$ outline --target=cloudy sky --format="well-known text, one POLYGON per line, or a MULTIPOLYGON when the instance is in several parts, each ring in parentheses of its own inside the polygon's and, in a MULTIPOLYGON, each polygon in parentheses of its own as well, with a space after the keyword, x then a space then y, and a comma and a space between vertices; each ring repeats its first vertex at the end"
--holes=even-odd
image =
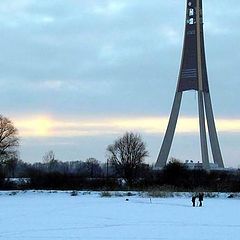
MULTIPOLYGON (((45 151, 53 150, 59 160, 84 160, 89 157, 94 157, 105 162, 106 147, 117 137, 130 130, 142 134, 150 153, 149 162, 154 162, 159 151, 171 108, 175 90, 181 55, 184 28, 185 0, 41 0, 0 0, 0 79, 1 99, 0 104, 1 114, 12 119, 19 130, 21 141, 20 154, 23 161, 41 161, 45 151)), ((230 5, 228 0, 204 0, 204 7, 206 48, 210 86, 220 143, 226 165, 230 167, 240 167, 240 114, 239 110, 240 92, 239 80, 240 46, 240 0, 232 0, 230 5)), ((192 91, 184 94, 179 123, 170 156, 184 159, 200 160, 196 93, 192 91)))

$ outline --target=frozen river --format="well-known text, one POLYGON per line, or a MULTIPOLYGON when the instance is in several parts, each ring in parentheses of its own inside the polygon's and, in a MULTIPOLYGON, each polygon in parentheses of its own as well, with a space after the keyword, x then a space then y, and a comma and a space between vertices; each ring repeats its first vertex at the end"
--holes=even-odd
POLYGON ((204 200, 204 207, 191 208, 191 199, 186 197, 164 198, 155 198, 150 202, 150 198, 144 198, 140 196, 101 198, 99 193, 83 194, 74 197, 65 192, 50 193, 46 192, 21 192, 10 197, 7 192, 1 192, 0 197, 0 239, 9 240, 27 240, 42 239, 46 240, 69 239, 95 240, 93 239, 112 240, 166 240, 231 240, 240 239, 240 199, 233 199, 217 198, 204 200), (129 197, 129 201, 125 200, 129 197))

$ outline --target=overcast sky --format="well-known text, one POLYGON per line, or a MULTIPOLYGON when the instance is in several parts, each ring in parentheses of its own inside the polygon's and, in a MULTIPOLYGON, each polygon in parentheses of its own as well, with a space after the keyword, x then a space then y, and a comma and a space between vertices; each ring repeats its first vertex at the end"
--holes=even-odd
MULTIPOLYGON (((142 134, 150 153, 149 162, 154 162, 159 151, 174 97, 181 56, 184 26, 185 8, 186 0, 40 0, 0 0, 0 83, 1 95, 0 108, 3 115, 12 119, 19 130, 21 141, 20 155, 24 161, 41 161, 45 151, 53 150, 59 160, 84 160, 89 157, 94 157, 101 161, 105 161, 105 148, 117 137, 130 130, 142 134)), ((204 0, 204 6, 206 50, 211 94, 224 160, 227 166, 240 167, 240 114, 239 110, 240 92, 239 80, 240 46, 240 0, 232 0, 230 5, 228 0, 204 0)), ((200 152, 197 119, 197 110, 196 93, 192 91, 184 94, 179 125, 170 156, 182 159, 200 160, 200 152)))

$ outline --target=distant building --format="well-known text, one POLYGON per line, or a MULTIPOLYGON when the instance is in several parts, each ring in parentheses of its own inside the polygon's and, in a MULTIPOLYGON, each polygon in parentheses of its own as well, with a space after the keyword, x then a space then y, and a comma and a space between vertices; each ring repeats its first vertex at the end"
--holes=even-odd
MULTIPOLYGON (((204 169, 203 163, 199 162, 195 163, 195 162, 192 161, 194 160, 186 160, 184 164, 188 169, 193 170, 199 170, 204 169)), ((209 163, 210 170, 222 170, 225 168, 219 168, 217 164, 215 163, 209 163)))

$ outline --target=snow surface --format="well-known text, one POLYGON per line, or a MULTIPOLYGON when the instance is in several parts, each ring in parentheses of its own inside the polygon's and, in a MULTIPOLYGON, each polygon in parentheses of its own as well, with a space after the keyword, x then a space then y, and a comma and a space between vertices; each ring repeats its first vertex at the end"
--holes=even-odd
POLYGON ((9 195, 10 192, 0 192, 0 239, 9 240, 25 240, 44 239, 48 240, 63 239, 74 239, 91 240, 95 239, 112 240, 130 240, 134 239, 139 240, 201 240, 233 240, 240 239, 240 199, 228 199, 224 197, 218 198, 206 198, 204 201, 204 207, 191 208, 191 199, 187 197, 161 198, 154 198, 150 200, 149 198, 140 196, 101 198, 100 193, 94 192, 90 194, 82 193, 77 196, 70 196, 70 192, 37 192, 29 191, 9 195), (127 197, 130 201, 125 201, 127 197))

